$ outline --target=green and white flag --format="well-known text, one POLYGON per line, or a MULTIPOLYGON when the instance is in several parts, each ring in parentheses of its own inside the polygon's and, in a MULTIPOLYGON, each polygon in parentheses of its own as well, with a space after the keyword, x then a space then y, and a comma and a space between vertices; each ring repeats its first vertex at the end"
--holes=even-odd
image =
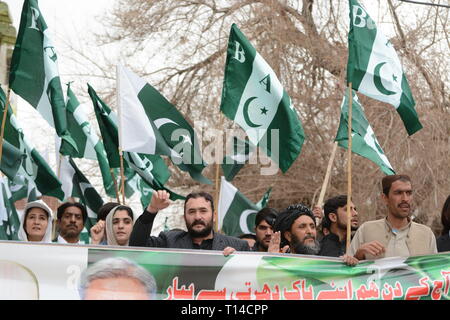
POLYGON ((60 168, 60 179, 62 183, 62 188, 64 192, 64 202, 71 198, 75 198, 79 199, 79 202, 85 205, 88 213, 88 219, 85 224, 86 229, 89 230, 97 221, 97 215, 98 211, 103 204, 102 198, 82 172, 78 168, 73 160, 68 157, 62 157, 60 168))
POLYGON ((352 84, 352 88, 362 93, 367 96, 390 104, 395 107, 401 118, 409 135, 412 135, 423 127, 414 108, 415 104, 411 91, 397 54, 392 44, 376 27, 375 23, 370 17, 364 8, 355 0, 350 0, 350 29, 348 37, 349 41, 349 51, 347 71, 347 82, 352 84))
POLYGON ((256 203, 256 207, 257 206, 261 209, 266 208, 269 201, 272 190, 272 187, 270 187, 266 192, 258 203, 256 203))
MULTIPOLYGON (((62 200, 64 195, 62 191, 60 182, 51 168, 33 145, 24 135, 23 130, 18 123, 12 111, 10 106, 8 106, 7 115, 4 131, 4 139, 10 143, 21 152, 23 156, 21 164, 12 182, 15 188, 11 189, 14 198, 21 196, 31 199, 40 196, 39 192, 45 195, 52 196, 62 200)), ((0 90, 0 111, 2 115, 5 107, 4 100, 4 92, 0 90)))
POLYGON ((15 207, 13 198, 10 190, 9 189, 8 180, 5 176, 0 179, 0 240, 18 240, 18 236, 17 236, 20 225, 20 220, 15 207))
POLYGON ((228 47, 221 107, 221 111, 230 119, 234 121, 243 128, 253 145, 261 147, 268 156, 278 164, 284 174, 300 154, 305 137, 301 123, 294 108, 291 103, 291 99, 283 88, 274 71, 258 53, 234 23, 231 29, 228 47))
POLYGON ((14 179, 18 171, 25 156, 20 150, 5 140, 3 140, 2 147, 2 156, 1 160, 0 169, 9 179, 14 179))
POLYGON ((12 55, 9 85, 12 90, 40 112, 43 117, 56 131, 58 136, 62 138, 61 153, 68 154, 77 148, 67 129, 66 114, 64 97, 59 75, 57 63, 57 56, 53 45, 49 37, 49 30, 38 6, 38 0, 25 0, 22 11, 20 26, 15 47, 12 55))
MULTIPOLYGON (((355 91, 352 90, 353 94, 352 113, 352 152, 353 152, 372 161, 378 165, 384 173, 388 175, 395 174, 395 172, 379 144, 376 138, 373 130, 365 116, 362 105, 360 103, 355 91)), ((337 141, 339 146, 348 149, 348 115, 349 107, 348 91, 347 89, 341 107, 341 112, 340 123, 335 141, 337 141)))
POLYGON ((154 88, 130 70, 119 65, 117 71, 120 131, 120 143, 123 151, 137 152, 143 154, 165 155, 170 156, 172 162, 182 170, 188 172, 192 178, 202 183, 211 184, 210 180, 203 176, 201 172, 207 166, 202 158, 198 140, 193 128, 184 118, 180 112, 163 96, 154 88))
POLYGON ((242 168, 245 164, 250 158, 255 149, 255 147, 247 140, 242 140, 236 137, 233 137, 233 149, 232 154, 226 155, 221 166, 226 180, 231 182, 237 174, 242 168))
POLYGON ((135 175, 128 183, 132 188, 140 194, 140 200, 143 210, 147 208, 147 207, 151 201, 154 189, 147 184, 139 175, 135 175))
POLYGON ((254 233, 255 223, 255 217, 257 212, 262 209, 261 205, 265 202, 264 199, 270 195, 270 190, 266 193, 257 205, 252 202, 248 199, 235 187, 231 183, 227 182, 225 178, 221 176, 221 184, 218 208, 218 229, 225 233, 224 234, 232 236, 238 236, 242 234, 254 233))
POLYGON ((102 142, 94 131, 84 110, 84 105, 81 105, 72 90, 69 82, 67 90, 67 120, 69 132, 76 142, 78 151, 70 155, 73 158, 83 158, 97 160, 98 162, 106 194, 112 197, 116 197, 114 183, 112 178, 105 148, 102 142))
MULTIPOLYGON (((160 156, 154 155, 145 155, 134 152, 123 152, 125 176, 127 176, 126 181, 133 179, 133 172, 137 173, 149 186, 156 190, 166 190, 171 193, 171 200, 181 199, 185 198, 165 188, 164 185, 170 177, 170 173, 165 163, 160 156)), ((119 154, 117 117, 113 111, 98 97, 94 89, 89 85, 89 93, 93 102, 95 112, 106 151, 110 167, 113 168, 120 168, 120 158, 119 154)))

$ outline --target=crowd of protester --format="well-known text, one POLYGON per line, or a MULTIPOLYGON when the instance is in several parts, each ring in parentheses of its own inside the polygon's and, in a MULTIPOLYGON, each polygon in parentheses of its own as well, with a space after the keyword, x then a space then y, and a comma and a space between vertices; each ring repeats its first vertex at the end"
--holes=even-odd
MULTIPOLYGON (((355 204, 344 195, 340 195, 326 199, 323 208, 316 207, 312 210, 303 204, 294 204, 279 212, 272 208, 265 208, 256 213, 254 234, 244 234, 239 237, 228 236, 214 231, 214 203, 211 195, 204 192, 191 193, 186 198, 184 205, 184 215, 187 231, 178 229, 162 232, 157 236, 150 236, 156 215, 171 204, 169 193, 163 190, 154 192, 149 205, 137 220, 130 207, 113 202, 105 203, 97 214, 98 221, 90 230, 91 244, 103 245, 169 248, 213 250, 221 250, 225 256, 237 251, 252 251, 274 253, 339 257, 348 265, 355 265, 361 260, 370 260, 388 257, 432 254, 450 250, 450 196, 446 199, 441 213, 442 233, 437 239, 429 227, 412 221, 413 189, 411 179, 406 175, 390 175, 384 177, 381 182, 382 192, 381 197, 386 207, 386 217, 378 220, 368 221, 360 225, 358 212, 355 204), (347 246, 347 230, 351 231, 351 243, 347 246), (347 212, 350 204, 350 220, 347 212), (350 221, 350 229, 346 226, 350 221)), ((18 235, 20 240, 46 243, 55 242, 63 244, 81 244, 80 237, 88 216, 86 209, 81 203, 67 202, 58 207, 56 221, 58 235, 52 240, 53 211, 41 200, 27 203, 22 217, 18 235)))

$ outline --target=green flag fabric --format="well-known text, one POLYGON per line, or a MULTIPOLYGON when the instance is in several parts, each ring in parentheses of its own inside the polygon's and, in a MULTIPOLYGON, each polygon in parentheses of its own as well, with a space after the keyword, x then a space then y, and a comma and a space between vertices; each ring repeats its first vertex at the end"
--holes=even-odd
POLYGON ((6 177, 2 177, 0 181, 0 191, 1 189, 0 198, 0 240, 18 240, 18 230, 20 226, 20 220, 14 204, 14 201, 11 192, 9 188, 8 180, 6 177))
MULTIPOLYGON (((123 152, 124 166, 125 173, 132 171, 136 172, 148 185, 155 190, 167 190, 171 195, 172 200, 183 199, 185 198, 175 193, 164 187, 164 185, 170 177, 170 173, 168 168, 160 156, 154 155, 145 155, 134 152, 123 152)), ((118 138, 118 122, 117 117, 113 111, 100 99, 93 88, 89 86, 88 92, 94 104, 94 108, 108 158, 109 164, 111 168, 120 168, 120 162, 118 138)), ((130 181, 133 177, 127 175, 127 181, 130 181)))
POLYGON ((259 201, 257 206, 247 198, 234 186, 223 177, 221 179, 221 184, 218 208, 218 229, 222 231, 224 234, 237 237, 242 234, 254 233, 256 213, 266 204, 271 190, 268 190, 261 200, 259 201))
MULTIPOLYGON (((12 111, 10 106, 8 106, 7 114, 7 118, 5 123, 4 140, 10 143, 22 153, 22 162, 17 172, 12 181, 15 186, 13 196, 25 195, 26 198, 32 199, 39 195, 37 191, 45 195, 52 196, 62 200, 64 195, 61 188, 61 183, 58 179, 53 171, 44 159, 34 147, 26 138, 12 111)), ((3 102, 4 92, 0 90, 0 111, 3 115, 5 105, 3 102)))
POLYGON ((64 96, 61 85, 57 63, 57 56, 53 45, 49 36, 49 30, 38 6, 38 0, 25 0, 23 6, 19 30, 11 62, 11 67, 9 84, 11 89, 38 110, 43 117, 56 131, 58 136, 62 138, 61 153, 68 154, 76 149, 76 145, 67 130, 64 96))
POLYGON ((233 149, 232 154, 226 155, 224 158, 221 166, 226 180, 231 182, 237 174, 243 167, 250 158, 251 154, 254 152, 255 148, 247 139, 243 140, 233 136, 233 149))
POLYGON ((94 131, 85 112, 79 102, 77 98, 71 89, 70 84, 68 84, 67 93, 67 117, 68 129, 71 135, 76 142, 78 151, 70 155, 73 158, 83 158, 97 160, 99 165, 104 187, 106 194, 112 197, 116 197, 114 183, 112 178, 105 148, 102 142, 94 131))
POLYGON ((85 205, 88 213, 88 219, 85 224, 86 229, 89 230, 97 221, 97 214, 100 208, 103 204, 102 198, 89 181, 76 165, 73 159, 66 156, 62 158, 60 168, 60 177, 62 184, 62 188, 64 192, 64 202, 71 198, 75 198, 79 199, 79 202, 85 205))
POLYGON ((257 206, 261 209, 266 208, 269 201, 272 190, 272 187, 270 187, 266 192, 258 203, 256 203, 256 207, 257 206))
POLYGON ((122 66, 118 66, 119 109, 121 144, 124 151, 132 151, 147 154, 165 155, 170 156, 172 162, 182 170, 188 172, 193 179, 201 183, 210 184, 212 182, 201 174, 206 165, 202 158, 197 137, 191 125, 187 122, 179 111, 162 95, 154 88, 130 70, 122 66))
POLYGON ((350 29, 348 37, 349 45, 349 50, 347 72, 347 82, 352 84, 352 88, 367 96, 390 104, 395 107, 401 118, 409 135, 412 135, 423 127, 419 120, 418 116, 415 109, 415 103, 408 83, 397 54, 392 44, 376 27, 375 23, 370 17, 365 9, 355 0, 349 0, 350 12, 350 29))
MULTIPOLYGON (((388 175, 395 174, 395 172, 379 144, 373 130, 365 116, 362 105, 359 102, 358 96, 354 90, 352 90, 353 97, 352 110, 352 152, 353 152, 372 161, 378 165, 384 173, 388 175)), ((348 149, 348 117, 349 107, 348 90, 347 90, 341 106, 341 114, 340 123, 335 141, 337 141, 339 146, 348 149)))
POLYGON ((20 150, 5 140, 3 140, 2 147, 2 156, 1 160, 0 169, 9 179, 14 179, 18 171, 25 156, 20 150))
POLYGON ((300 154, 305 137, 301 123, 288 95, 281 84, 273 70, 259 54, 234 23, 231 28, 228 46, 221 106, 221 111, 230 119, 236 122, 245 131, 253 145, 261 147, 268 156, 278 164, 284 174, 300 154))

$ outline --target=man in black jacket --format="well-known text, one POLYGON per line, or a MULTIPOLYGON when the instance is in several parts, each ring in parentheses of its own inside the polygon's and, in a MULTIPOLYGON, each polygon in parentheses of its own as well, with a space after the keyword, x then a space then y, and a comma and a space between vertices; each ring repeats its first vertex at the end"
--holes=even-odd
MULTIPOLYGON (((323 223, 331 232, 323 238, 321 242, 321 249, 319 253, 320 256, 327 256, 338 257, 343 256, 346 252, 347 224, 347 195, 340 195, 335 197, 334 197, 327 200, 324 205, 324 213, 325 215, 323 223)), ((350 201, 351 223, 351 230, 356 231, 359 225, 358 214, 355 206, 352 201, 350 201)))
POLYGON ((245 240, 243 240, 213 232, 213 216, 214 208, 213 199, 210 194, 203 192, 189 194, 186 198, 184 206, 184 215, 187 231, 174 230, 166 232, 161 232, 158 237, 149 236, 150 231, 157 213, 170 205, 169 193, 163 190, 160 190, 153 193, 152 200, 142 215, 135 222, 130 239, 129 246, 140 246, 166 248, 215 250, 223 251, 224 255, 228 255, 232 253, 236 250, 241 251, 250 251, 248 244, 245 240))

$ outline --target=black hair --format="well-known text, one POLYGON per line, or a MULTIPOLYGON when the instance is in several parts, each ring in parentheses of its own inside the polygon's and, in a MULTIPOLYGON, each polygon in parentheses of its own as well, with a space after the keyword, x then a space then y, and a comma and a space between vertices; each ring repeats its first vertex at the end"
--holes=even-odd
POLYGON ((256 215, 255 220, 255 227, 257 227, 262 221, 266 221, 269 225, 273 227, 278 213, 275 209, 266 207, 266 208, 261 209, 256 215))
POLYGON ((201 198, 203 198, 210 203, 213 214, 214 212, 214 202, 213 198, 209 193, 203 192, 194 192, 187 195, 184 204, 184 213, 186 213, 186 205, 188 201, 189 200, 193 198, 195 199, 203 197, 201 198))
POLYGON ((281 247, 282 247, 290 243, 284 236, 284 231, 290 231, 293 224, 300 216, 305 215, 311 218, 315 226, 316 224, 314 215, 312 211, 306 206, 302 204, 296 204, 290 206, 280 213, 277 217, 274 226, 274 231, 280 231, 281 237, 281 247))
POLYGON ((66 202, 59 206, 57 210, 57 219, 60 220, 66 209, 72 207, 76 207, 80 209, 82 213, 83 223, 85 223, 87 219, 88 216, 86 208, 83 204, 76 202, 66 202))
POLYGON ((392 185, 395 181, 410 182, 411 184, 411 180, 409 176, 407 175, 402 175, 398 174, 400 175, 388 175, 382 178, 382 188, 383 192, 387 197, 389 194, 389 192, 392 185))
POLYGON ((119 205, 114 211, 114 214, 118 211, 122 210, 127 211, 129 217, 134 221, 134 215, 132 210, 131 207, 123 205, 119 205))
POLYGON ((450 229, 450 195, 449 195, 446 200, 443 206, 441 216, 441 220, 443 227, 442 235, 445 235, 449 233, 450 229))
POLYGON ((331 225, 331 221, 329 218, 329 213, 333 213, 337 214, 338 208, 345 207, 347 204, 347 195, 341 195, 334 197, 327 200, 324 204, 324 218, 322 222, 322 226, 324 226, 328 229, 330 229, 331 225))
POLYGON ((120 205, 120 203, 114 202, 109 202, 104 204, 103 204, 98 211, 97 216, 97 221, 103 220, 104 221, 105 221, 108 214, 113 208, 120 205))

